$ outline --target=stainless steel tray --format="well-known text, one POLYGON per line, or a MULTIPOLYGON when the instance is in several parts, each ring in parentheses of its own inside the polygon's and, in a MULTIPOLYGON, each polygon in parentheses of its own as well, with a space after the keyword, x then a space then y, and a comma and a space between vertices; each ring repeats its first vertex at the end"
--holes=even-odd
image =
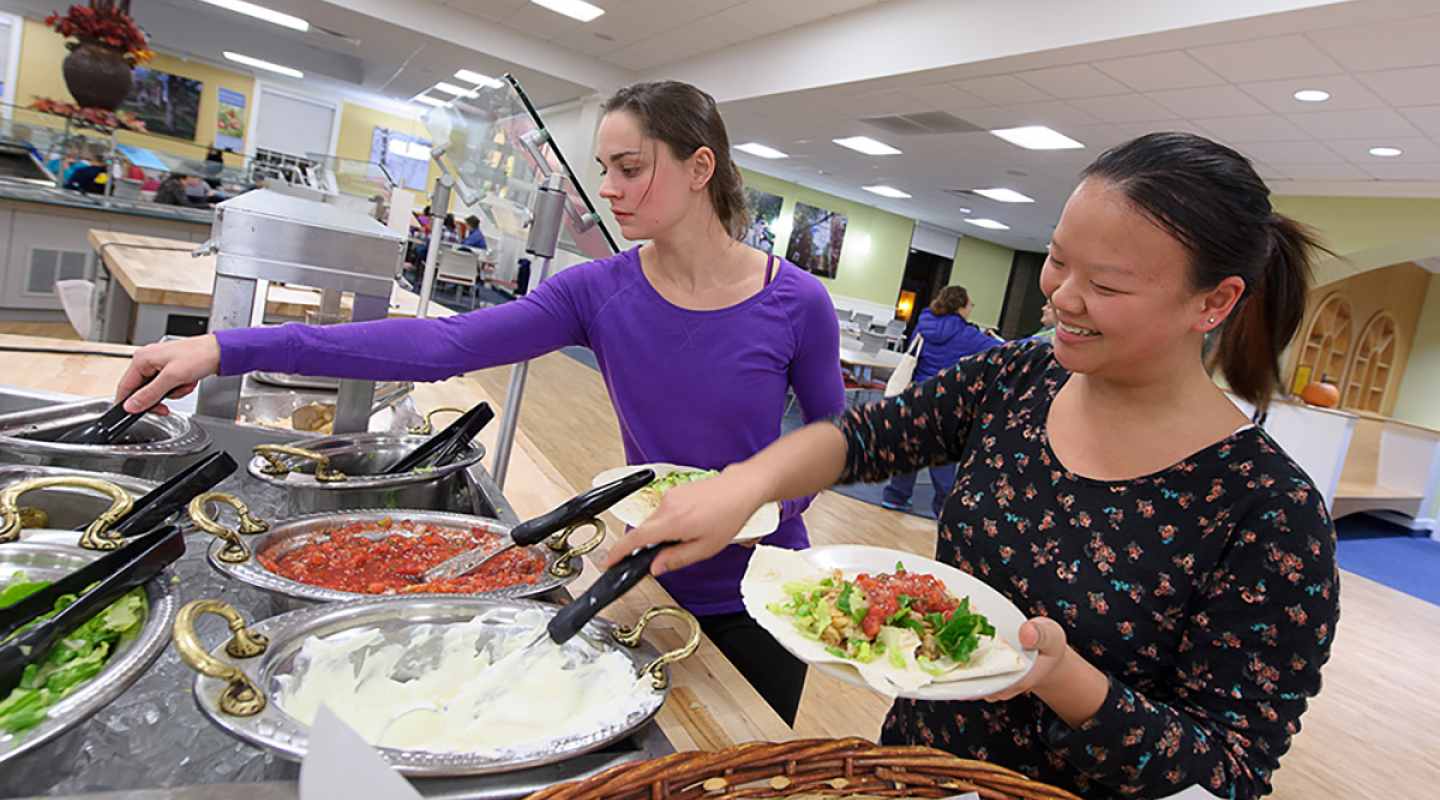
MULTIPOLYGON (((193 695, 201 710, 219 727, 270 752, 296 761, 307 753, 310 727, 281 710, 273 699, 280 686, 279 676, 293 674, 304 641, 313 636, 328 636, 361 629, 377 628, 388 641, 405 642, 412 627, 422 624, 440 625, 465 622, 484 612, 493 612, 497 631, 513 624, 514 615, 524 609, 553 610, 553 606, 526 600, 496 600, 453 596, 379 598, 316 606, 295 611, 252 624, 249 629, 268 638, 269 644, 264 653, 252 658, 231 656, 223 644, 208 652, 223 668, 236 667, 269 699, 262 710, 250 716, 236 716, 222 710, 221 696, 232 684, 203 674, 195 678, 193 695)), ((473 753, 438 753, 377 747, 377 752, 398 771, 415 776, 476 775, 506 772, 557 762, 598 749, 625 737, 649 721, 668 697, 668 685, 644 693, 644 700, 623 715, 588 733, 552 740, 543 745, 497 754, 473 753)), ((643 642, 633 649, 624 648, 613 639, 619 626, 598 618, 585 627, 583 634, 598 646, 615 648, 627 654, 637 669, 637 680, 650 681, 645 669, 661 656, 655 648, 643 642)), ((698 624, 693 631, 692 643, 698 642, 698 624)))
MULTIPOLYGON (((137 638, 121 645, 98 675, 73 694, 52 706, 47 719, 37 727, 18 736, 0 731, 0 766, 10 759, 37 748, 84 721, 122 694, 144 673, 166 648, 179 607, 176 588, 169 569, 145 585, 148 608, 147 617, 137 638)), ((72 545, 43 540, 43 533, 32 539, 0 545, 0 584, 8 584, 18 569, 32 580, 57 580, 99 557, 102 553, 82 550, 72 545)))

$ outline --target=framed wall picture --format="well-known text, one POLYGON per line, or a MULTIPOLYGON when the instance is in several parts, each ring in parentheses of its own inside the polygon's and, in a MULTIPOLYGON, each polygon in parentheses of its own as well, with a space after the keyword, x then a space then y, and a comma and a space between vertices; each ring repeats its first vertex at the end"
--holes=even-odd
POLYGON ((848 217, 843 214, 797 202, 794 211, 794 225, 785 257, 793 263, 820 277, 836 278, 848 217))
POLYGON ((775 228, 784 200, 778 195, 771 194, 747 187, 745 191, 747 204, 751 217, 751 226, 744 240, 746 244, 766 252, 773 252, 776 238, 775 228))

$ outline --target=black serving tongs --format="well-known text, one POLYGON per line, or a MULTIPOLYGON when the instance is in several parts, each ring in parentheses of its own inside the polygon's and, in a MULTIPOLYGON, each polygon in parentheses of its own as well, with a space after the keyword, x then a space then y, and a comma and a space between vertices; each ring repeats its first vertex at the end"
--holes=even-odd
POLYGON ((136 412, 125 412, 123 405, 134 392, 123 400, 113 405, 100 416, 86 425, 72 428, 56 439, 56 443, 95 445, 106 445, 114 443, 149 411, 149 408, 136 412))
POLYGON ((481 402, 464 414, 449 426, 423 443, 399 461, 378 473, 392 475, 405 473, 424 466, 440 467, 456 457, 494 417, 494 413, 487 402, 481 402))
POLYGON ((638 584, 649 572, 649 568, 662 547, 672 543, 668 542, 645 546, 627 556, 600 576, 593 585, 578 598, 561 608, 548 624, 546 631, 550 639, 557 644, 563 644, 578 633, 599 612, 638 584))
POLYGON ((127 592, 151 579, 185 552, 183 536, 176 526, 170 525, 140 537, 121 548, 110 552, 78 570, 0 611, 0 697, 6 696, 19 682, 27 665, 40 661, 66 635, 127 592), (16 633, 21 628, 54 609, 56 600, 66 594, 78 595, 76 600, 50 618, 16 633))
POLYGON ((538 544, 551 535, 569 526, 592 519, 624 498, 655 480, 655 472, 649 468, 640 470, 574 497, 549 512, 518 524, 498 540, 461 553, 424 572, 420 580, 429 581, 441 578, 455 578, 471 572, 485 562, 511 547, 538 544))
POLYGON ((218 451, 209 455, 177 474, 161 485, 136 499, 130 511, 125 514, 105 536, 117 541, 157 527, 173 514, 185 508, 194 497, 213 488, 237 469, 236 461, 225 451, 218 451))

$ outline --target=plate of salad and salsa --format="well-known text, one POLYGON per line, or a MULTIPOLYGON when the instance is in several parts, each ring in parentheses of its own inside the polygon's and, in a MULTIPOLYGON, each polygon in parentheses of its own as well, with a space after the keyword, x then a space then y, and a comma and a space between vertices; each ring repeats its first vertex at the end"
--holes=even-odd
MULTIPOLYGON (((598 487, 642 469, 653 469, 657 476, 654 481, 612 506, 609 511, 622 522, 633 527, 639 525, 651 516, 658 507, 665 493, 677 486, 717 476, 719 471, 662 462, 613 468, 602 472, 593 479, 592 485, 598 487)), ((760 539, 774 532, 778 527, 780 520, 780 505, 771 501, 761 506, 736 535, 732 541, 741 542, 760 539)))
POLYGON ((1015 684, 1033 667, 1037 653, 1020 649, 1018 631, 1027 618, 1008 599, 973 576, 940 562, 890 549, 853 545, 826 546, 797 551, 760 545, 756 549, 740 585, 745 609, 778 641, 800 659, 837 678, 891 696, 930 700, 965 700, 985 697, 1015 684))

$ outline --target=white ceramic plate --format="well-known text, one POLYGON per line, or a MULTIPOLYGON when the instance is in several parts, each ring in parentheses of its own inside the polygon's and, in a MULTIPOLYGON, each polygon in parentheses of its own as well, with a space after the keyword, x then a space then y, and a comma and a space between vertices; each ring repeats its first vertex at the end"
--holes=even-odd
MULTIPOLYGON (((610 511, 617 519, 631 526, 638 526, 652 514, 658 501, 652 494, 643 489, 633 493, 612 507, 610 511)), ((778 503, 769 502, 759 508, 732 540, 737 542, 756 540, 773 533, 778 527, 780 520, 780 507, 778 503)), ((702 472, 707 471, 699 468, 661 462, 613 468, 605 471, 593 478, 592 486, 598 487, 642 469, 653 469, 658 479, 672 472, 702 472)))
MULTIPOLYGON (((800 574, 784 576, 786 580, 803 580, 816 573, 838 569, 846 573, 893 573, 900 561, 908 572, 932 574, 957 598, 969 598, 971 609, 986 616, 997 636, 1017 652, 1020 665, 1005 672, 955 680, 943 679, 910 689, 891 682, 888 668, 876 661, 870 665, 860 665, 828 654, 821 643, 801 637, 789 618, 767 610, 766 603, 788 600, 776 582, 756 573, 778 563, 756 554, 741 584, 742 599, 748 612, 788 650, 821 671, 852 684, 894 696, 928 700, 964 700, 980 698, 1005 689, 1020 680, 1034 664, 1037 653, 1019 648, 1018 629, 1027 617, 1004 596, 976 578, 953 567, 917 555, 889 549, 855 545, 842 545, 811 548, 777 562, 794 564, 800 574), (858 666, 868 669, 863 675, 858 666)), ((1006 655, 1013 661, 1014 653, 1006 655)))

